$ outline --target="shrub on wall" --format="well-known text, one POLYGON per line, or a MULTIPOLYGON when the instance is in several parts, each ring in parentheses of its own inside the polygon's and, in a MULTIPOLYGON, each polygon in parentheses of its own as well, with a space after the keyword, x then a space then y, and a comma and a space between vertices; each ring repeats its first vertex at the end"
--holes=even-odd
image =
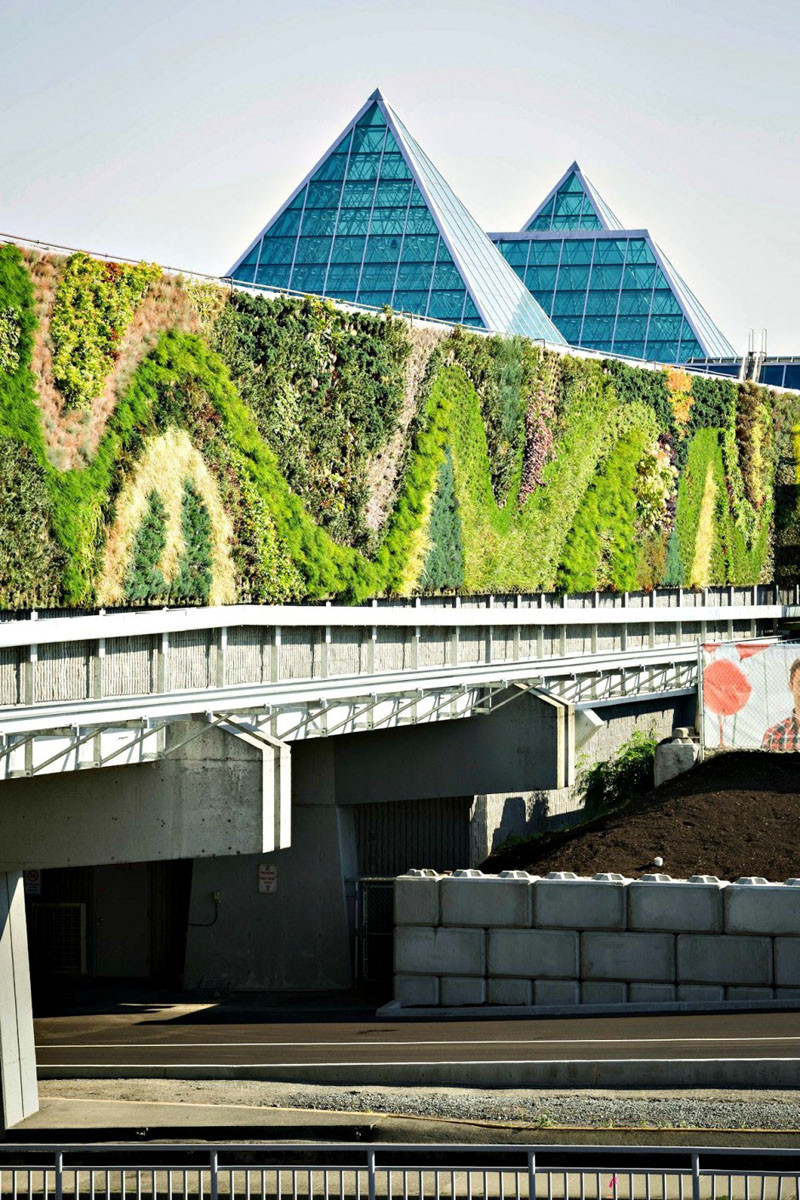
POLYGON ((419 581, 421 587, 432 591, 457 590, 464 585, 464 561, 461 525, 456 497, 452 453, 448 447, 439 471, 436 495, 434 499, 428 533, 430 546, 419 581))
POLYGON ((366 495, 366 470, 370 456, 386 443, 397 419, 403 397, 404 365, 411 346, 402 321, 364 314, 347 314, 320 300, 267 299, 234 292, 217 328, 216 345, 230 369, 241 395, 254 413, 262 436, 276 454, 280 468, 294 492, 303 498, 334 539, 344 545, 364 547, 368 537, 363 518, 366 495))
POLYGON ((65 560, 53 534, 51 499, 44 471, 29 448, 21 443, 3 439, 0 430, 0 608, 31 608, 57 605, 59 600, 65 560))
POLYGON ((68 407, 88 408, 102 389, 105 378, 116 360, 120 341, 149 286, 161 273, 157 266, 146 264, 133 266, 97 260, 84 253, 75 253, 68 259, 59 279, 49 330, 52 344, 52 360, 54 380, 68 407))

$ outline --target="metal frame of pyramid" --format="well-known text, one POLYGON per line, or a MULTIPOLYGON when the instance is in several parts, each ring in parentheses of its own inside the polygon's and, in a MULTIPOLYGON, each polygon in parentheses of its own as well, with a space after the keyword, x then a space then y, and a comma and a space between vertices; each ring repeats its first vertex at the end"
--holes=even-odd
MULTIPOLYGON (((262 246, 279 220, 290 210, 298 197, 374 105, 378 107, 433 221, 475 312, 467 322, 500 333, 521 335, 559 345, 566 344, 559 331, 462 203, 377 89, 368 99, 230 269, 227 276, 251 284, 258 273, 258 263, 252 268, 252 279, 241 279, 242 268, 257 246, 262 246)), ((338 232, 345 183, 343 179, 331 240, 331 257, 338 232)), ((342 300, 327 286, 331 261, 330 257, 323 287, 310 293, 342 300)), ((291 282, 295 264, 293 259, 287 289, 264 281, 263 286, 283 290, 295 290, 291 282)), ((432 277, 426 311, 415 315, 426 316, 435 290, 432 277)), ((364 249, 372 232, 373 201, 364 249)), ((302 216, 295 236, 298 245, 303 231, 302 216)), ((385 302, 390 303, 397 289, 396 275, 394 289, 385 302)), ((376 191, 381 178, 380 172, 375 180, 376 191)))

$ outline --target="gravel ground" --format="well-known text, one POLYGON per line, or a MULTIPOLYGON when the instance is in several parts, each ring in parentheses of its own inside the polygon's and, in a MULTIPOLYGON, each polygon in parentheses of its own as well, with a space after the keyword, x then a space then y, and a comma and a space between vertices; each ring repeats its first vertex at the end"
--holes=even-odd
POLYGON ((782 1131, 800 1129, 800 1093, 792 1091, 742 1091, 720 1090, 665 1091, 583 1091, 484 1090, 453 1088, 343 1087, 243 1081, 97 1080, 50 1080, 39 1083, 41 1096, 162 1103, 182 1103, 383 1114, 449 1120, 545 1127, 554 1126, 593 1128, 666 1128, 782 1131))

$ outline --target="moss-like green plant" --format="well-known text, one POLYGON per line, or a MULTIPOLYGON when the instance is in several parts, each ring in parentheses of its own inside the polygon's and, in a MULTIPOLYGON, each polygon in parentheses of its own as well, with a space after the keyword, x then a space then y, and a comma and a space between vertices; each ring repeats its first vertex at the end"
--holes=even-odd
POLYGON ((464 583, 464 559, 461 526, 456 497, 452 457, 452 453, 448 447, 439 471, 437 490, 434 500, 428 532, 428 538, 431 543, 420 578, 420 587, 435 591, 458 590, 464 583))
POLYGON ((59 279, 50 325, 54 381, 69 407, 88 408, 102 390, 104 381, 117 358, 120 340, 130 323, 151 282, 160 275, 160 268, 145 263, 135 266, 99 261, 84 253, 75 253, 68 259, 59 279))
POLYGON ((19 365, 19 345, 21 337, 20 321, 18 312, 12 306, 6 306, 0 312, 0 373, 10 373, 15 371, 19 365))
POLYGON ((637 533, 637 496, 638 468, 648 449, 646 433, 641 429, 636 429, 620 439, 610 455, 602 471, 588 487, 565 545, 558 577, 559 589, 566 591, 588 591, 598 588, 604 589, 633 590, 636 585, 640 543, 637 533))
POLYGON ((54 535, 52 524, 52 504, 45 470, 37 461, 32 451, 22 443, 5 440, 0 435, 0 608, 36 608, 56 605, 60 597, 65 559, 54 535))
POLYGON ((184 603, 204 604, 208 602, 212 579, 212 527, 210 514, 194 484, 190 479, 184 483, 182 503, 181 529, 184 546, 179 560, 177 574, 171 589, 174 599, 184 603))
POLYGON ((300 302, 233 293, 219 323, 215 342, 242 396, 255 415, 261 434, 275 453, 281 470, 292 490, 304 500, 337 543, 364 548, 369 538, 362 518, 366 497, 366 471, 369 458, 385 444, 397 421, 403 394, 405 361, 411 349, 404 322, 390 318, 338 311, 331 303, 310 298, 300 302))
POLYGON ((124 590, 125 598, 128 602, 153 603, 166 600, 169 590, 160 567, 166 546, 166 514, 163 502, 158 492, 153 490, 148 497, 147 509, 136 535, 131 561, 126 578, 124 590))

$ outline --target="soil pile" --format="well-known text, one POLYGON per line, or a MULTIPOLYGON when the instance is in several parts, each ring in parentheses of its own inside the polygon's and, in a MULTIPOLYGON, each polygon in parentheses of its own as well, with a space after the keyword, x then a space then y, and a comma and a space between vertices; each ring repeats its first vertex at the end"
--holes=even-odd
POLYGON ((623 807, 572 830, 545 835, 491 856, 482 868, 487 872, 522 868, 539 875, 568 869, 584 876, 600 872, 620 872, 630 877, 659 870, 681 879, 694 874, 710 874, 729 880, 756 874, 774 882, 800 876, 800 753, 779 754, 756 751, 728 753, 709 759, 683 775, 623 807), (663 866, 655 867, 654 858, 663 857, 663 866))

